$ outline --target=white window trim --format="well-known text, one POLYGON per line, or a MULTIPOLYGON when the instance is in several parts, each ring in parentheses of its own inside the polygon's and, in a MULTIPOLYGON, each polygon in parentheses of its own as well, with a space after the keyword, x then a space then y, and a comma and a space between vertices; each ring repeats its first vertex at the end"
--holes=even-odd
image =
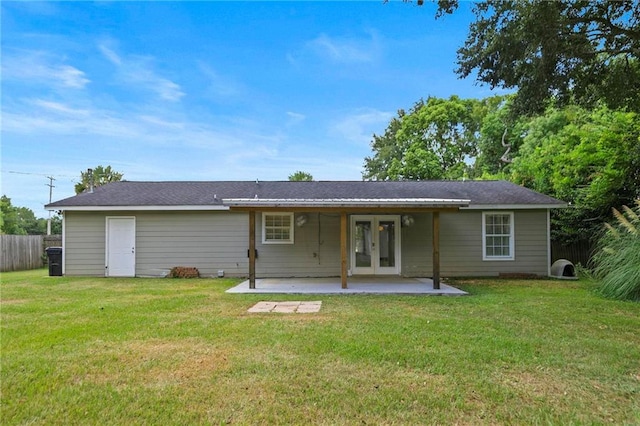
POLYGON ((294 228, 295 230, 294 221, 294 213, 290 212, 277 213, 275 212, 262 212, 262 244, 294 244, 294 228), (290 216, 290 223, 289 228, 290 238, 287 240, 267 240, 266 235, 266 216, 275 216, 273 215, 282 216, 290 216))
POLYGON ((515 230, 514 213, 511 211, 482 211, 482 251, 483 261, 511 261, 515 260, 515 230), (489 215, 509 215, 510 217, 509 254, 508 256, 487 256, 486 237, 487 237, 486 230, 486 217, 489 215))

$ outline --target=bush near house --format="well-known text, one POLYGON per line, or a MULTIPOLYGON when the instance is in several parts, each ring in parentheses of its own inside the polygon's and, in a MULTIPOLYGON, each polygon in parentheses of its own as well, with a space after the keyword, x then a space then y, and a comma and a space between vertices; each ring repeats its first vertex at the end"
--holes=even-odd
POLYGON ((615 299, 640 301, 640 201, 637 201, 635 210, 623 205, 622 213, 614 208, 613 212, 618 222, 614 225, 606 224, 606 229, 598 244, 598 251, 593 259, 595 266, 594 270, 596 277, 600 279, 599 292, 606 297, 615 299))

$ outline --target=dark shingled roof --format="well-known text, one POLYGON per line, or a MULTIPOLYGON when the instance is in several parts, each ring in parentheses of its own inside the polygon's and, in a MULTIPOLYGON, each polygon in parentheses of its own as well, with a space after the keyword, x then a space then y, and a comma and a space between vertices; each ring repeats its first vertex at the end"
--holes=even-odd
POLYGON ((445 199, 470 199, 470 205, 510 205, 553 206, 562 207, 566 203, 520 186, 504 181, 320 181, 302 182, 280 181, 202 181, 140 182, 122 181, 96 187, 93 193, 84 193, 49 204, 45 207, 52 209, 63 209, 67 207, 182 206, 223 206, 223 199, 255 198, 284 200, 289 199, 401 199, 422 198, 445 199))

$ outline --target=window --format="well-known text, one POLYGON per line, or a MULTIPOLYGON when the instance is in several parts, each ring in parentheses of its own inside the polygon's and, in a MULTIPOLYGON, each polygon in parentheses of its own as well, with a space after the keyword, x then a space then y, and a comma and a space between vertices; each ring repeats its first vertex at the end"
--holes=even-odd
POLYGON ((293 213, 263 213, 262 230, 262 242, 265 244, 294 244, 294 217, 293 213))
POLYGON ((482 220, 483 230, 483 260, 514 260, 514 224, 512 212, 483 212, 482 220))

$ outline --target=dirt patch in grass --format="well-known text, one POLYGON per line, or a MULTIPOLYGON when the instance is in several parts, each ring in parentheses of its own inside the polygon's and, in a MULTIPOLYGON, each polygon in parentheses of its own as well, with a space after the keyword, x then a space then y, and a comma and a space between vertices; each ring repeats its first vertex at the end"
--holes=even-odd
POLYGON ((572 390, 568 384, 556 375, 551 375, 543 372, 535 373, 526 371, 522 372, 511 372, 503 375, 503 383, 508 387, 512 389, 525 398, 530 397, 536 398, 545 397, 556 397, 565 396, 572 390))
POLYGON ((4 306, 5 305, 18 305, 23 304, 28 302, 28 300, 22 299, 8 299, 8 300, 3 298, 0 302, 0 305, 4 306))
POLYGON ((584 380, 577 382, 571 378, 559 372, 552 373, 548 371, 533 372, 529 371, 515 372, 511 371, 502 375, 502 383, 508 388, 513 391, 523 407, 532 410, 546 411, 559 416, 563 413, 574 411, 574 416, 582 422, 590 423, 596 418, 598 423, 615 423, 614 418, 618 415, 621 407, 629 407, 630 401, 630 395, 618 394, 609 394, 606 399, 599 398, 603 391, 609 386, 596 380, 584 380))
POLYGON ((227 350, 214 347, 193 339, 186 339, 178 341, 154 340, 124 342, 122 346, 108 345, 102 345, 94 351, 101 351, 103 355, 103 367, 88 374, 87 379, 98 384, 110 384, 118 386, 125 384, 134 384, 152 387, 179 386, 191 386, 192 381, 207 380, 213 375, 229 369, 229 358, 227 350))

